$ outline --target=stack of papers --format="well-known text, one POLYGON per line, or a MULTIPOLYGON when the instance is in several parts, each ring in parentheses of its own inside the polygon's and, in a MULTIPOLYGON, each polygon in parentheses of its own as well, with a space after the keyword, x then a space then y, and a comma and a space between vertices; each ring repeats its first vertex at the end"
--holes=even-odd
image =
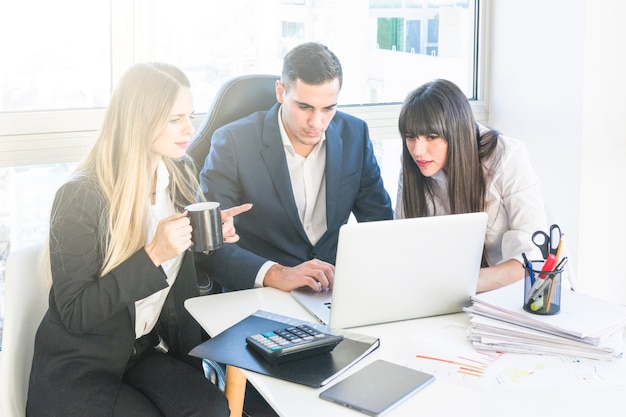
POLYGON ((539 354, 568 355, 601 360, 611 360, 622 357, 623 353, 624 328, 626 324, 626 307, 605 301, 576 292, 564 290, 561 295, 561 311, 555 315, 538 315, 527 312, 522 308, 523 303, 524 285, 523 280, 499 289, 472 296, 472 306, 464 309, 470 316, 469 339, 477 350, 539 354))

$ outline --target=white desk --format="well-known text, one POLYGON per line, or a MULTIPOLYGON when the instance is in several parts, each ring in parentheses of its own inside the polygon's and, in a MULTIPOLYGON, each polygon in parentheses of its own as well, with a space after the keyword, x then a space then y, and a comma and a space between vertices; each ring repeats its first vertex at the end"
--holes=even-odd
MULTIPOLYGON (((626 385, 601 386, 595 385, 581 389, 562 389, 557 386, 553 389, 495 390, 480 390, 439 378, 435 382, 392 410, 386 417, 433 415, 470 417, 513 416, 528 417, 553 416, 622 416, 626 414, 626 385)), ((356 332, 380 337, 381 346, 345 373, 325 387, 315 389, 248 371, 243 371, 248 379, 280 416, 289 417, 351 416, 358 417, 362 414, 317 398, 321 391, 378 358, 401 364, 405 359, 396 357, 399 350, 393 347, 412 334, 419 334, 432 328, 434 320, 441 320, 442 316, 352 329, 356 332)), ((263 310, 308 321, 314 321, 311 315, 288 294, 272 288, 261 288, 194 298, 186 301, 185 307, 210 335, 215 335, 258 310, 263 310)), ((468 324, 465 312, 442 317, 446 320, 456 321, 462 325, 468 324)), ((611 365, 618 367, 626 379, 626 365, 619 360, 611 365)))

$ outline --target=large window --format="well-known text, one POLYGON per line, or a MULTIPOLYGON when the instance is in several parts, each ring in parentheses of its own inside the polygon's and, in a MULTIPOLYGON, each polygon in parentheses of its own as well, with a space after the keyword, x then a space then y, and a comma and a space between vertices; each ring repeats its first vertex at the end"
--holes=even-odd
POLYGON ((110 89, 111 54, 110 29, 111 15, 109 1, 60 0, 56 1, 5 1, 0 6, 0 53, 4 60, 0 68, 0 112, 40 111, 102 107, 106 105, 110 89))
POLYGON ((368 121, 386 187, 394 201, 399 163, 400 143, 396 128, 399 104, 410 90, 433 78, 447 78, 458 84, 472 100, 480 100, 479 26, 479 0, 240 0, 218 1, 196 0, 33 0, 0 2, 0 113, 0 331, 2 320, 2 287, 3 263, 9 250, 43 239, 47 231, 47 219, 52 195, 93 141, 113 86, 123 71, 135 62, 159 60, 175 64, 184 69, 191 79, 197 112, 201 114, 208 108, 216 90, 231 76, 249 73, 280 73, 283 54, 299 43, 311 40, 327 44, 340 57, 344 72, 344 85, 339 99, 341 108, 368 121))
POLYGON ((152 0, 152 12, 136 22, 140 36, 153 58, 173 62, 186 69, 191 75, 198 107, 207 106, 215 90, 228 78, 236 74, 257 72, 278 73, 285 53, 299 42, 315 40, 326 44, 337 53, 344 67, 345 81, 340 100, 343 105, 401 102, 409 89, 438 75, 450 78, 473 98, 475 37, 475 1, 442 2, 434 1, 388 2, 348 1, 343 0, 307 1, 300 4, 286 4, 282 1, 231 0, 217 5, 203 0, 187 0, 189 8, 172 8, 169 0, 152 0), (445 31, 448 35, 440 36, 438 31, 445 31), (190 8, 195 16, 189 17, 190 8), (407 47, 409 39, 413 49, 407 47), (189 24, 176 24, 185 21, 189 24))
POLYGON ((122 71, 136 60, 163 60, 182 66, 191 76, 199 106, 206 105, 217 88, 228 78, 237 74, 259 72, 278 73, 283 54, 296 44, 309 40, 324 42, 336 52, 344 65, 345 87, 341 97, 342 105, 401 102, 408 89, 439 74, 451 78, 473 98, 475 39, 475 0, 456 1, 350 1, 340 0, 289 2, 277 0, 231 0, 227 2, 209 2, 205 0, 100 0, 89 2, 78 0, 59 0, 51 2, 41 0, 35 6, 30 2, 4 2, 0 9, 0 52, 6 59, 0 69, 0 112, 12 112, 102 108, 106 105, 112 84, 122 71))

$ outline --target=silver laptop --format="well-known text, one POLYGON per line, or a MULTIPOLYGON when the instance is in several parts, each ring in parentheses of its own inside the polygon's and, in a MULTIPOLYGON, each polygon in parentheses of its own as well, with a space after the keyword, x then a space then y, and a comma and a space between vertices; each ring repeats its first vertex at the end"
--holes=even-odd
POLYGON ((340 230, 335 271, 335 279, 332 291, 318 293, 306 288, 291 291, 293 297, 322 323, 335 328, 346 328, 460 312, 463 307, 470 305, 470 297, 475 294, 487 223, 487 213, 462 214, 345 224, 340 230))

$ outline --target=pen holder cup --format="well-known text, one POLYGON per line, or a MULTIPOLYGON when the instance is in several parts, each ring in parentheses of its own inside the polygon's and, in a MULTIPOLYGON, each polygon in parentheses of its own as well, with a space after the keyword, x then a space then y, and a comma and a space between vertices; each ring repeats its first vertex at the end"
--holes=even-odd
POLYGON ((562 269, 557 269, 550 271, 542 271, 545 260, 536 260, 525 266, 524 300, 523 309, 533 314, 544 315, 554 315, 559 313, 561 302, 562 269))

